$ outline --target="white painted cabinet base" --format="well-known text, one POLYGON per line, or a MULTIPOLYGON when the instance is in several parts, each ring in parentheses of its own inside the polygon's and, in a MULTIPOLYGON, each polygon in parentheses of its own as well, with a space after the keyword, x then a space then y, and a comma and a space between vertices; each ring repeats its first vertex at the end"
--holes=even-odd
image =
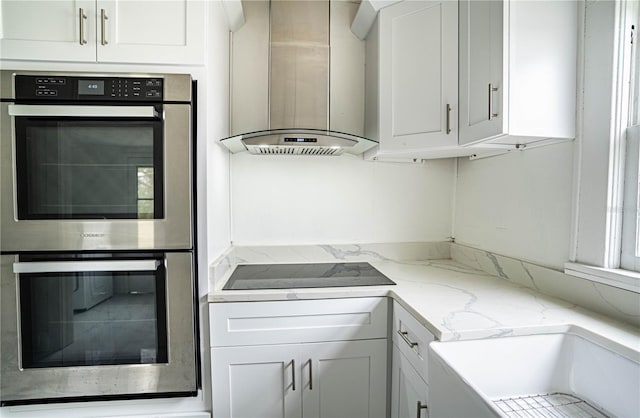
POLYGON ((429 365, 428 361, 429 345, 436 338, 423 325, 395 300, 393 306, 392 343, 393 341, 392 364, 391 401, 391 418, 401 418, 428 417, 429 396, 428 375, 429 365))
POLYGON ((420 408, 418 404, 426 407, 428 404, 428 385, 421 377, 409 361, 400 351, 398 347, 393 345, 392 372, 391 418, 404 418, 429 417, 425 408, 420 408))
POLYGON ((387 411, 387 358, 388 298, 373 297, 345 299, 223 303, 212 303, 209 308, 210 320, 213 417, 253 418, 272 417, 336 418, 340 417, 369 418, 384 418, 387 411))
POLYGON ((386 361, 387 339, 355 341, 213 348, 211 352, 213 384, 213 417, 248 418, 277 417, 334 418, 341 417, 384 418, 386 411, 386 361))

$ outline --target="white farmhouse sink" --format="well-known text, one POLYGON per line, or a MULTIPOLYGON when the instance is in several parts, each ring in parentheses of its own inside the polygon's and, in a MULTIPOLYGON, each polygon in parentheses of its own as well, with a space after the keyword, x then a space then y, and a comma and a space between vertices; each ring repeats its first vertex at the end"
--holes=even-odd
POLYGON ((528 416, 534 417, 559 416, 627 417, 640 418, 640 353, 577 327, 571 327, 569 331, 561 333, 508 337, 483 340, 444 342, 435 342, 430 345, 429 364, 430 418, 451 417, 461 418, 465 417, 528 416))

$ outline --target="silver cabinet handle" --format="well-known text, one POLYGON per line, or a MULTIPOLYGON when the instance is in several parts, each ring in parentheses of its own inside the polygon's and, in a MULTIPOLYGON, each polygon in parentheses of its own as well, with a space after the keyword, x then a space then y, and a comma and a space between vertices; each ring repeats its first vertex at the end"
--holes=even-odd
POLYGON ((295 360, 293 359, 291 360, 292 376, 292 390, 294 391, 296 390, 295 379, 295 360))
POLYGON ((491 119, 498 116, 498 114, 493 111, 493 93, 498 91, 498 88, 493 86, 490 82, 488 85, 488 120, 493 120, 491 119))
POLYGON ((88 43, 87 42, 84 36, 84 31, 85 33, 84 26, 84 22, 87 18, 86 14, 84 12, 83 8, 79 8, 79 41, 80 45, 84 45, 88 43))
POLYGON ((114 271, 155 271, 161 263, 161 260, 152 259, 150 260, 128 260, 106 261, 71 261, 17 262, 13 264, 13 272, 17 274, 24 273, 50 273, 73 272, 91 272, 114 271))
POLYGON ((411 348, 412 348, 419 345, 418 344, 417 342, 411 342, 408 337, 408 333, 409 332, 405 331, 398 330, 397 332, 409 346, 411 348))
POLYGON ((106 39, 106 29, 105 29, 107 17, 105 9, 101 9, 101 45, 106 46, 108 43, 106 39))
POLYGON ((312 359, 310 359, 308 360, 309 366, 309 390, 313 390, 313 382, 312 363, 312 359))
POLYGON ((139 117, 153 118, 158 117, 158 113, 153 106, 95 106, 51 105, 24 105, 12 104, 8 106, 8 112, 10 116, 28 116, 51 117, 61 116, 66 117, 130 117, 141 118, 139 117))
POLYGON ((421 418, 421 410, 424 409, 428 411, 428 407, 426 404, 424 405, 420 402, 422 401, 417 401, 417 413, 416 417, 419 418, 421 418))
POLYGON ((451 108, 450 104, 447 104, 446 107, 446 133, 447 135, 451 133, 450 116, 451 112, 451 108))

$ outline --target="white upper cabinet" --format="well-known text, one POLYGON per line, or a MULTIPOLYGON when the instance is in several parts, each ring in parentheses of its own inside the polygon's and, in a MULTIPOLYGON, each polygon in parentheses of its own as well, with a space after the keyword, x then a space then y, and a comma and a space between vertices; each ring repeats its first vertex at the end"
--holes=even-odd
POLYGON ((471 0, 447 1, 407 0, 396 2, 376 2, 364 0, 351 28, 360 34, 366 34, 365 136, 380 140, 379 149, 367 154, 367 158, 382 159, 433 158, 467 156, 487 156, 526 146, 536 146, 574 138, 577 78, 578 1, 495 0, 471 0))
POLYGON ((97 21, 98 37, 97 60, 103 62, 120 62, 124 61, 175 64, 196 64, 203 62, 204 48, 204 1, 174 0, 149 1, 133 0, 98 0, 97 21))
POLYGON ((204 53, 205 2, 199 1, 177 0, 148 1, 136 0, 77 0, 31 1, 3 0, 0 2, 1 24, 0 54, 3 59, 62 61, 174 64, 202 64, 204 53))
POLYGON ((48 0, 34 1, 1 0, 0 5, 0 57, 4 59, 27 59, 50 60, 95 61, 96 57, 95 38, 95 0, 66 0, 52 1, 48 0))
MULTIPOLYGON (((421 0, 400 2, 380 10, 378 25, 369 36, 376 38, 368 40, 378 44, 377 64, 378 68, 377 97, 370 97, 367 106, 377 106, 379 116, 377 137, 380 141, 380 152, 405 152, 419 150, 428 147, 444 147, 457 145, 457 105, 458 99, 457 54, 458 34, 457 30, 458 4, 454 1, 430 1, 421 0)), ((369 73, 368 78, 376 75, 369 73)))
POLYGON ((459 23, 460 47, 459 55, 460 75, 460 122, 459 143, 464 144, 480 139, 491 137, 502 133, 503 112, 499 108, 502 102, 498 103, 499 93, 504 90, 503 76, 503 1, 461 1, 459 5, 460 19, 459 23))
POLYGON ((578 4, 574 1, 480 1, 460 0, 460 12, 460 95, 459 140, 461 145, 484 143, 505 145, 511 147, 575 138, 576 83, 578 24, 578 4))

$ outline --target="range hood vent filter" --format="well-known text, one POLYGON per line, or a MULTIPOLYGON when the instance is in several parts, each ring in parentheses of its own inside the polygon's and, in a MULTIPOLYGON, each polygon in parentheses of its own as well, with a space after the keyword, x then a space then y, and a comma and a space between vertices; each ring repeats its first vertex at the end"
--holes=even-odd
POLYGON ((249 146, 248 151, 253 154, 268 155, 339 155, 343 152, 341 149, 310 146, 303 147, 287 146, 249 146))

